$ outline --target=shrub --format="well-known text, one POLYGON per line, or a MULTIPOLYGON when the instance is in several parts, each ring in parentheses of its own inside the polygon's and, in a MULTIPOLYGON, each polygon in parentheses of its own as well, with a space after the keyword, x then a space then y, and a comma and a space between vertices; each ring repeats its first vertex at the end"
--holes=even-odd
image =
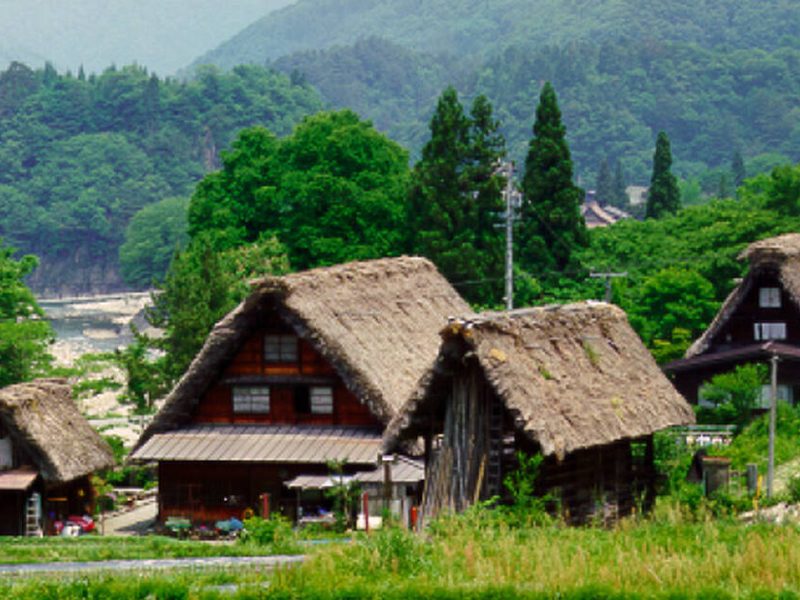
POLYGON ((261 546, 270 546, 274 553, 292 554, 300 551, 296 536, 288 519, 282 515, 276 514, 267 519, 255 516, 245 520, 243 530, 239 540, 245 543, 251 543, 261 546))

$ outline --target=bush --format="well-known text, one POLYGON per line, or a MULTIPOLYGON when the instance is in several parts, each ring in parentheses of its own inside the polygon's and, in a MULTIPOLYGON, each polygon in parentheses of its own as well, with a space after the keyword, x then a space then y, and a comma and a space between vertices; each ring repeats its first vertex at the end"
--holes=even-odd
POLYGON ((240 542, 251 543, 261 546, 270 546, 273 553, 291 554, 300 552, 299 545, 294 531, 289 520, 281 515, 276 514, 267 519, 255 516, 244 520, 244 528, 239 538, 240 542))

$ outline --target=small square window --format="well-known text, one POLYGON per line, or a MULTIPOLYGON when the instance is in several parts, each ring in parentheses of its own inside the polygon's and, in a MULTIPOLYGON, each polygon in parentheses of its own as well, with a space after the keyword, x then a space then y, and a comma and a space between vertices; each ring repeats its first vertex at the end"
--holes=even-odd
POLYGON ((763 287, 759 289, 759 306, 766 308, 777 308, 781 307, 781 292, 780 288, 774 287, 763 287))
POLYGON ((756 341, 779 340, 786 339, 786 323, 754 323, 754 338, 756 341))
POLYGON ((233 410, 235 414, 267 414, 270 410, 270 388, 266 386, 238 386, 233 388, 233 410))
POLYGON ((264 361, 271 362, 292 363, 297 362, 298 356, 298 341, 297 336, 289 334, 269 334, 264 336, 264 361))
POLYGON ((331 387, 311 387, 310 396, 311 412, 314 414, 333 414, 333 391, 331 387))

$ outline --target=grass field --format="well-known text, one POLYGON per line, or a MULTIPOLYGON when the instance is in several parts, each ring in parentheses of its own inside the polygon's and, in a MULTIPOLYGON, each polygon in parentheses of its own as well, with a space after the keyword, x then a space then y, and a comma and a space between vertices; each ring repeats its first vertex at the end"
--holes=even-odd
POLYGON ((77 562, 122 559, 144 559, 222 556, 245 556, 268 555, 273 553, 271 546, 245 543, 214 543, 177 539, 159 536, 135 537, 113 537, 85 536, 74 538, 51 537, 47 538, 0 538, 0 564, 12 564, 75 561, 77 562))
MULTIPOLYGON (((414 535, 398 529, 358 536, 352 542, 314 547, 305 564, 270 573, 257 569, 62 577, 21 578, 0 582, 0 593, 5 599, 24 598, 313 598, 328 599, 363 598, 468 598, 657 599, 704 598, 800 599, 800 527, 789 525, 745 525, 732 520, 689 519, 676 509, 661 512, 658 518, 640 522, 630 521, 610 530, 596 527, 570 528, 557 524, 541 526, 512 526, 483 510, 438 522, 423 535, 414 535)), ((116 556, 190 556, 192 552, 224 553, 251 550, 248 544, 225 546, 160 539, 133 540, 127 550, 119 544, 116 556)), ((37 540, 26 552, 64 545, 57 555, 75 560, 75 551, 84 553, 84 560, 92 557, 92 540, 37 540)), ((2 551, 15 545, 3 542, 2 551)))

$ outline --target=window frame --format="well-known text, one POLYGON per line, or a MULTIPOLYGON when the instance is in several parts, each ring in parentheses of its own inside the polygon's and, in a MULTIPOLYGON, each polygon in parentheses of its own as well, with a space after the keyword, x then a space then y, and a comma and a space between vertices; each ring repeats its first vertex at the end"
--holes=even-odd
POLYGON ((297 335, 293 333, 268 333, 263 335, 262 350, 262 357, 265 363, 293 364, 298 362, 300 354, 299 347, 299 339, 297 335), (276 346, 270 345, 269 341, 276 341, 276 346), (277 348, 277 352, 271 353, 272 348, 277 348))
POLYGON ((786 322, 754 322, 754 340, 757 341, 786 340, 788 336, 788 328, 786 322))
POLYGON ((773 286, 763 286, 759 288, 759 298, 758 302, 760 308, 782 308, 782 301, 781 288, 773 286))
POLYGON ((310 413, 316 415, 333 415, 334 411, 334 391, 332 386, 309 386, 309 399, 310 413), (319 403, 318 401, 315 405, 315 399, 319 400, 324 397, 325 399, 329 399, 329 402, 319 403))
POLYGON ((268 415, 271 411, 271 400, 272 392, 270 386, 262 385, 236 385, 232 387, 231 396, 233 415, 268 415), (261 405, 265 404, 266 408, 262 406, 257 406, 256 401, 261 405), (262 392, 260 396, 255 391, 262 392), (263 393, 266 390, 265 398, 263 393), (244 392, 246 396, 241 396, 244 392))

